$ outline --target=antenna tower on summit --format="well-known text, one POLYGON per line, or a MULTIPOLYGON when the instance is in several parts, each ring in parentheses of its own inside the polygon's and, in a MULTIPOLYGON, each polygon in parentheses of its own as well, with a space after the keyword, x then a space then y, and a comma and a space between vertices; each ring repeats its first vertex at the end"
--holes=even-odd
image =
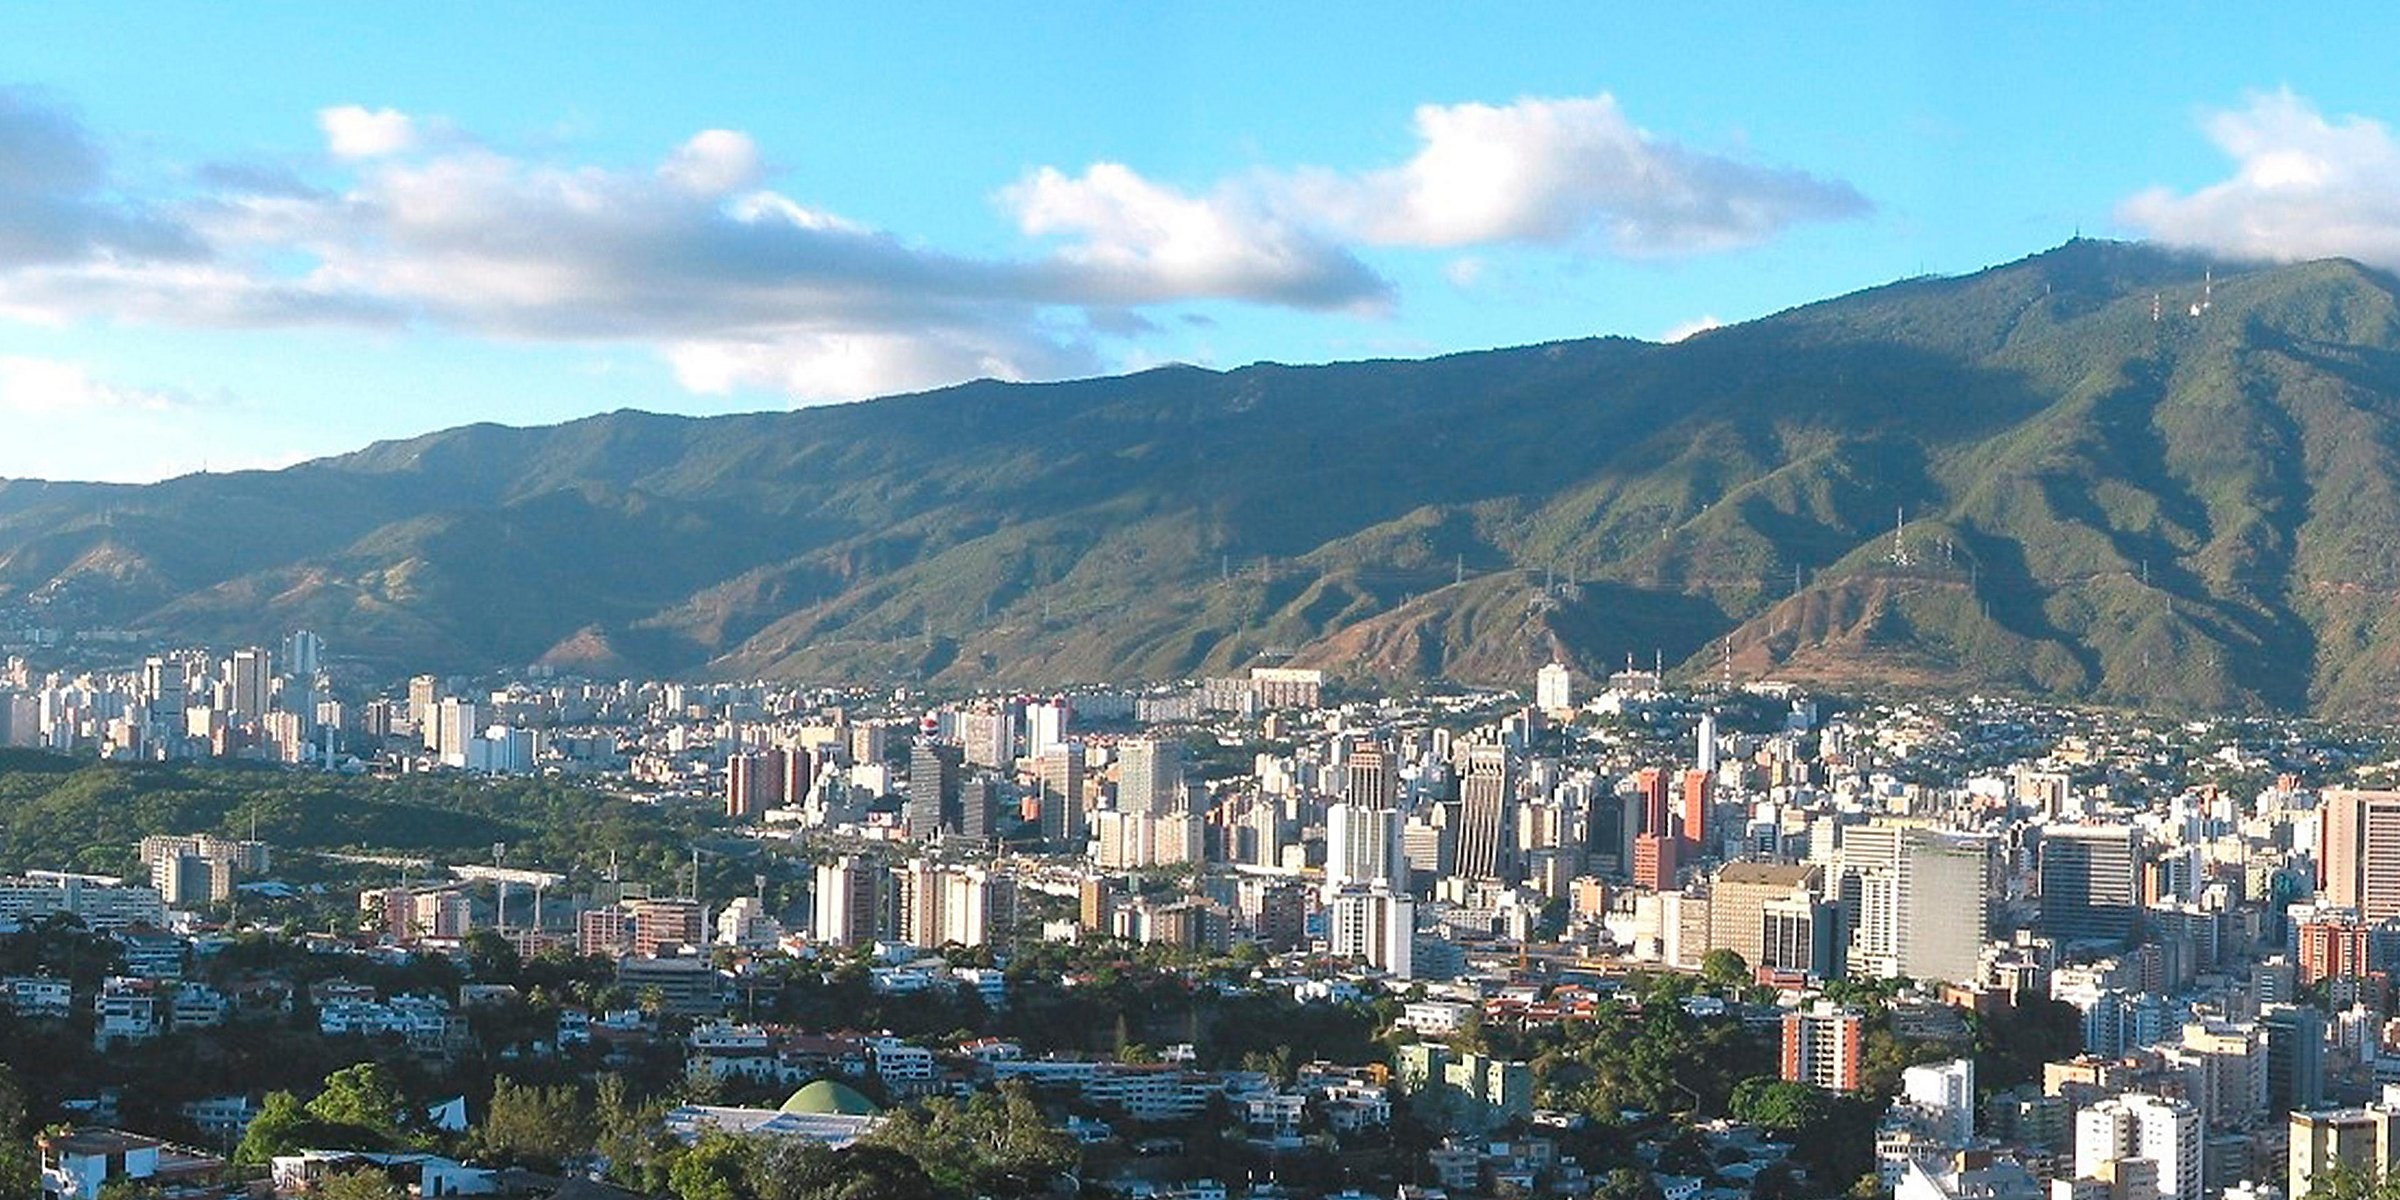
POLYGON ((1911 565, 1911 558, 1905 538, 1905 510, 1904 506, 1896 510, 1895 537, 1889 560, 1896 566, 1905 567, 1911 565))

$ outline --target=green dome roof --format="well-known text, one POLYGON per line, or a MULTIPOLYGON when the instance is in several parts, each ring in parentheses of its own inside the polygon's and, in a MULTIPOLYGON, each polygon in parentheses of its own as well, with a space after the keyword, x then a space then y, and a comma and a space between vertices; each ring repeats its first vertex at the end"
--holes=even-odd
POLYGON ((876 1115, 879 1111, 875 1105, 856 1090, 832 1080, 821 1079, 809 1083, 794 1092, 780 1107, 780 1111, 798 1114, 834 1114, 858 1116, 876 1115))

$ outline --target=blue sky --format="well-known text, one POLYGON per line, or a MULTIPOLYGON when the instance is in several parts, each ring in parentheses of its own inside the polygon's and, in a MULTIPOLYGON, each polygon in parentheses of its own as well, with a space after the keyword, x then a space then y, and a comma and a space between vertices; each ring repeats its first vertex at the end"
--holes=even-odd
POLYGON ((1185 360, 1215 366, 1427 354, 1606 333, 1660 338, 1919 273, 1971 271, 2085 235, 2149 238, 2257 258, 2346 254, 2400 269, 2400 92, 2388 84, 2395 19, 2376 5, 2269 15, 2196 5, 1857 5, 1791 14, 1781 6, 1058 5, 253 5, 0 5, 0 477, 140 479, 289 462, 473 420, 538 424, 621 407, 705 413, 827 402, 987 376, 1055 379, 1185 360))

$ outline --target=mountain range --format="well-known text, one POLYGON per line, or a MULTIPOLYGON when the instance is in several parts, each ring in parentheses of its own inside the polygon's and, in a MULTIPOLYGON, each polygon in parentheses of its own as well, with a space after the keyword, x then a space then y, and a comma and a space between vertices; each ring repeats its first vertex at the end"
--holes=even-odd
POLYGON ((543 429, 472 425, 275 471, 195 475, 146 486, 0 482, 0 607, 217 646, 269 640, 301 627, 381 670, 466 672, 536 662, 599 674, 1026 685, 1193 676, 1270 662, 1323 667, 1340 679, 1516 682, 1556 656, 1589 674, 1660 660, 1691 675, 1988 690, 2167 708, 2391 714, 2400 668, 2400 280, 2343 260, 2268 267, 2204 260, 2139 245, 2083 240, 1971 276, 1907 280, 1665 344, 1610 337, 1411 361, 1156 371, 1053 385, 983 383, 841 406, 703 419, 620 411, 543 429))

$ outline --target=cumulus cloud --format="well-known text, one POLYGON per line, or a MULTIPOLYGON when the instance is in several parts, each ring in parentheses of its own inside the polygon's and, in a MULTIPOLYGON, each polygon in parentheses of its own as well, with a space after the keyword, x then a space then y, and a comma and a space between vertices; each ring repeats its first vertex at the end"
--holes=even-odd
POLYGON ((1598 237, 1615 253, 1639 257, 1673 256, 1730 249, 1764 242, 1795 224, 1863 217, 1872 206, 1849 184, 1697 150, 1651 134, 1632 123, 1611 94, 1586 98, 1524 99, 1508 105, 1422 105, 1413 116, 1420 149, 1403 165, 1360 173, 1300 172, 1288 184, 1295 199, 1336 226, 1377 244, 1430 247, 1517 243, 1564 245, 1598 237))
POLYGON ((199 250, 188 230, 156 211, 115 196, 110 189, 107 160, 99 146, 69 114, 23 89, 0 88, 0 269, 76 261, 111 255, 185 259, 199 250))
POLYGON ((1075 177, 1044 167, 1003 194, 1026 234, 1068 236, 1056 270, 1062 290, 1086 290, 1116 303, 1137 304, 1200 296, 1248 299, 1308 308, 1373 308, 1387 300, 1388 286, 1350 252, 1229 187, 1203 198, 1148 181, 1121 164, 1099 163, 1075 177))
POLYGON ((414 150, 419 142, 419 129, 416 121, 409 115, 389 108, 370 110, 356 104, 320 109, 316 120, 325 137, 328 152, 338 159, 355 160, 381 158, 414 150))
MULTIPOLYGON (((1627 255, 1685 254, 1752 243, 1799 222, 1857 215, 1866 203, 1844 185, 1689 149, 1637 129, 1609 98, 1429 107, 1417 112, 1418 153, 1389 168, 1347 174, 1318 169, 1253 172, 1194 188, 1148 179, 1121 162, 1034 170, 996 195, 1028 242, 1016 256, 952 255, 811 204, 781 186, 757 143, 738 129, 704 129, 645 166, 605 168, 502 152, 419 115, 345 104, 315 114, 327 153, 305 172, 202 164, 172 200, 138 203, 121 195, 95 142, 64 110, 0 90, 0 317, 58 323, 90 318, 195 327, 414 326, 488 338, 642 346, 663 356, 684 386, 703 393, 769 387, 806 400, 846 398, 988 376, 1025 380, 1104 370, 1114 348, 1157 333, 1145 309, 1202 300, 1375 314, 1396 304, 1393 286, 1360 257, 1359 246, 1587 245, 1627 255)), ((1471 285, 1478 260, 1454 255, 1452 279, 1471 285)))
POLYGON ((2212 113, 2204 123, 2207 135, 2235 164, 2232 177, 2185 195, 2160 187, 2135 195, 2121 205, 2119 217, 2157 240, 2235 257, 2286 261, 2342 255, 2387 268, 2400 268, 2400 143, 2383 123, 2356 116, 2328 119, 2306 98, 2281 90, 2250 95, 2241 107, 2212 113))
POLYGON ((95 378, 83 364, 60 360, 20 356, 0 356, 0 412, 31 416, 77 414, 126 410, 157 412, 187 405, 190 400, 178 392, 118 386, 95 378))

